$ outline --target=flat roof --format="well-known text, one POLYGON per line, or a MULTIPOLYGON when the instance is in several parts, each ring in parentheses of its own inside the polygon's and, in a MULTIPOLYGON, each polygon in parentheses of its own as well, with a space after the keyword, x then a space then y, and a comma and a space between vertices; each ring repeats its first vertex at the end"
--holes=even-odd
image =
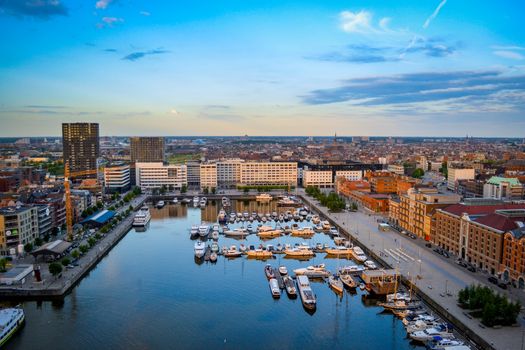
POLYGON ((61 240, 55 240, 55 241, 47 243, 32 252, 31 254, 36 257, 38 255, 59 255, 65 252, 72 244, 72 243, 61 240))
POLYGON ((90 222, 94 222, 98 224, 104 224, 108 221, 114 216, 115 216, 115 212, 113 211, 107 210, 103 210, 90 216, 81 222, 81 224, 89 223, 90 222))

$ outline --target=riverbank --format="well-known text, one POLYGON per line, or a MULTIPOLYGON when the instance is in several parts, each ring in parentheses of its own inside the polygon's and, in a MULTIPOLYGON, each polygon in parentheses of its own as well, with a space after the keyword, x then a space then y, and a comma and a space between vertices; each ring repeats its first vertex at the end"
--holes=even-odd
POLYGON ((397 268, 402 276, 402 281, 408 288, 412 287, 420 297, 424 301, 439 314, 456 326, 465 337, 471 340, 483 349, 500 349, 509 350, 522 348, 523 327, 506 327, 498 329, 490 328, 481 325, 479 320, 471 317, 457 305, 457 292, 462 288, 468 285, 479 282, 463 271, 447 265, 426 248, 421 249, 412 241, 394 232, 384 232, 377 230, 377 215, 358 212, 354 213, 331 213, 302 191, 298 194, 304 202, 329 220, 331 224, 339 228, 340 232, 362 247, 368 255, 388 268, 397 268))

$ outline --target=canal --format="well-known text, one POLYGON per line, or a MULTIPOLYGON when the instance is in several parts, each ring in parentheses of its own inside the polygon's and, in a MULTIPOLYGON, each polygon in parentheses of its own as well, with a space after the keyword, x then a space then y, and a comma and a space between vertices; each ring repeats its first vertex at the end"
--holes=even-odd
MULTIPOLYGON (((263 269, 266 262, 239 258, 231 260, 220 257, 216 263, 201 262, 194 259, 194 242, 189 237, 189 226, 216 219, 218 208, 215 202, 203 210, 179 204, 170 204, 161 209, 152 209, 152 220, 146 232, 130 231, 118 244, 62 301, 23 302, 27 324, 7 345, 8 349, 189 349, 215 348, 236 349, 279 349, 294 348, 311 349, 334 348, 367 349, 411 349, 416 348, 407 338, 401 322, 381 309, 359 289, 353 295, 345 291, 341 299, 323 282, 311 283, 318 300, 317 311, 311 315, 303 309, 300 299, 290 300, 284 292, 278 301, 272 298, 263 269)), ((286 265, 289 270, 323 262, 331 272, 349 261, 341 259, 325 259, 324 254, 319 254, 309 261, 285 259, 279 255, 269 262, 274 266, 286 265)), ((311 245, 318 243, 331 243, 330 237, 324 234, 317 234, 310 239, 284 237, 265 242, 273 245, 306 241, 311 245)), ((234 210, 251 212, 257 210, 264 212, 279 211, 275 203, 265 204, 233 202, 234 210)), ((242 242, 220 236, 219 246, 228 246, 242 242)), ((259 238, 252 234, 244 244, 260 244, 259 238)))

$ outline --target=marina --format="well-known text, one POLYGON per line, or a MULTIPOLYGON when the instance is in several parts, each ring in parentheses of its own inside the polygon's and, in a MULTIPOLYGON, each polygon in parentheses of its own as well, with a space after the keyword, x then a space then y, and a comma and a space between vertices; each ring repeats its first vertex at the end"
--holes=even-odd
MULTIPOLYGON (((308 280, 316 302, 316 308, 304 308, 293 270, 323 264, 331 272, 337 271, 338 259, 325 259, 325 253, 316 253, 307 260, 286 258, 285 254, 273 254, 266 249, 266 244, 294 247, 306 243, 313 248, 317 243, 334 245, 329 234, 318 233, 311 238, 284 236, 265 242, 264 252, 272 254, 272 258, 266 262, 242 257, 231 259, 218 255, 216 262, 211 262, 213 239, 205 240, 210 249, 210 260, 195 257, 194 246, 202 238, 190 239, 190 228, 208 221, 204 214, 210 209, 186 208, 179 204, 167 203, 162 209, 150 208, 152 219, 146 232, 132 230, 114 248, 61 302, 27 302, 22 303, 28 324, 10 340, 10 349, 31 348, 33 344, 56 349, 106 347, 114 349, 127 349, 131 343, 162 349, 176 339, 181 348, 192 348, 191 334, 199 335, 202 329, 207 329, 208 336, 201 338, 200 347, 213 346, 269 348, 263 344, 253 344, 253 337, 277 337, 287 344, 305 348, 336 347, 411 349, 420 346, 407 339, 403 324, 391 315, 383 313, 377 299, 358 289, 338 296, 324 280, 308 280), (281 290, 279 280, 275 278, 280 295, 278 300, 274 282, 272 287, 263 271, 266 264, 271 264, 274 277, 281 276, 285 289, 281 290), (70 337, 61 337, 57 347, 53 335, 67 331, 70 337), (106 296, 95 305, 89 301, 101 292, 106 296), (135 328, 138 323, 144 332, 126 332, 129 327, 135 328), (219 320, 226 314, 230 322, 210 322, 211 318, 219 320), (74 318, 66 317, 74 310, 83 316, 74 318), (82 329, 93 329, 97 337, 84 333, 82 329), (125 321, 120 317, 122 310, 128 310, 125 321), (117 322, 122 325, 116 329, 112 326, 117 322)), ((253 233, 242 241, 221 234, 215 248, 222 247, 258 246, 262 241, 253 233)))

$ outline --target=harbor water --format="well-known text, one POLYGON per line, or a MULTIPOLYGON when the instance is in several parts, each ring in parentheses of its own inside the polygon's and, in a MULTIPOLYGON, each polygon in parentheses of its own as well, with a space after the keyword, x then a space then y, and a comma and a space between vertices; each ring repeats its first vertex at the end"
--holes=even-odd
MULTIPOLYGON (((204 221, 215 221, 219 206, 212 202, 204 209, 178 204, 168 204, 162 209, 151 208, 152 219, 147 230, 143 232, 131 230, 87 276, 61 301, 27 301, 22 304, 26 314, 26 325, 8 342, 7 349, 202 349, 209 348, 242 349, 407 349, 422 348, 411 343, 400 321, 376 305, 374 300, 358 289, 353 295, 346 290, 341 297, 332 291, 326 282, 312 282, 312 288, 317 297, 317 309, 313 314, 305 311, 299 298, 292 300, 283 292, 280 299, 273 299, 263 269, 268 262, 274 266, 285 265, 290 273, 297 268, 322 263, 333 273, 339 267, 353 262, 343 259, 326 259, 324 254, 318 254, 308 261, 286 259, 281 254, 268 261, 250 260, 244 257, 229 259, 220 256, 216 263, 200 261, 194 258, 194 241, 190 240, 189 228, 204 221)), ((318 233, 309 239, 285 236, 265 242, 263 244, 308 243, 333 243, 327 234, 318 233)), ((231 204, 234 211, 262 212, 283 211, 273 202, 264 204, 236 202, 231 204)), ((226 238, 220 235, 219 246, 261 244, 259 237, 251 235, 244 241, 226 238)), ((230 226, 239 227, 241 222, 230 226)))

